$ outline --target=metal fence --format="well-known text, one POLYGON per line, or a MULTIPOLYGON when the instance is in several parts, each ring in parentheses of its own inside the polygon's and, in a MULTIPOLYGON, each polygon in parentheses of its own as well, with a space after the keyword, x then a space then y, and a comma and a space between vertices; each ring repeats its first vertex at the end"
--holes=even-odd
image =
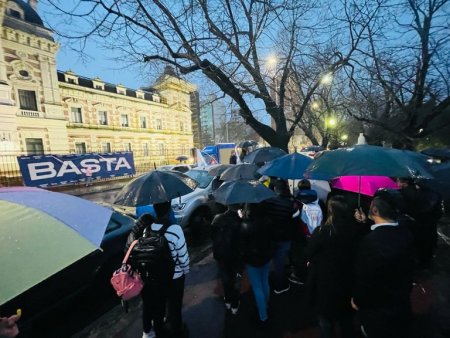
MULTIPOLYGON (((16 152, 8 153, 2 152, 0 155, 0 186, 19 186, 23 185, 23 182, 17 158, 19 156, 33 155, 34 154, 16 152)), ((153 154, 151 151, 133 151, 133 156, 137 175, 144 173, 157 167, 163 165, 174 164, 178 163, 175 159, 176 155, 166 150, 162 153, 158 152, 153 154)), ((124 177, 116 177, 112 178, 103 178, 99 181, 106 181, 120 179, 124 177)), ((69 153, 58 153, 58 155, 65 155, 69 153)), ((113 150, 116 151, 128 151, 126 150, 113 150)), ((98 153, 102 153, 102 151, 98 151, 98 153)))

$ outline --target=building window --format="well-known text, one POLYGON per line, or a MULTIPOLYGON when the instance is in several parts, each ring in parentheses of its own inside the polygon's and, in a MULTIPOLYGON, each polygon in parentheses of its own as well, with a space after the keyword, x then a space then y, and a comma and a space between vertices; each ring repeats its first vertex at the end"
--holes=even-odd
POLYGON ((163 143, 159 143, 159 154, 160 156, 164 156, 165 154, 165 147, 163 143))
POLYGON ((101 85, 95 85, 95 89, 102 90, 104 90, 104 87, 101 85))
POLYGON ((77 107, 71 107, 71 117, 70 117, 72 122, 75 123, 83 123, 82 114, 81 108, 77 107))
POLYGON ((75 145, 75 152, 78 154, 82 154, 86 153, 86 143, 84 142, 76 142, 75 145))
POLYGON ((37 107, 36 92, 31 90, 23 90, 19 89, 18 92, 19 96, 20 108, 25 110, 38 111, 37 107))
POLYGON ((105 111, 99 111, 98 114, 98 123, 101 125, 108 125, 108 123, 107 112, 105 111))
POLYGON ((160 119, 156 119, 156 129, 158 130, 162 130, 162 120, 160 119))
POLYGON ((183 131, 184 131, 184 123, 182 122, 180 122, 180 130, 183 131))
POLYGON ((101 145, 102 149, 102 153, 110 153, 111 151, 111 146, 110 142, 102 142, 101 145))
POLYGON ((76 84, 76 83, 75 79, 71 78, 68 78, 67 81, 69 84, 76 84))
POLYGON ((22 13, 18 11, 11 8, 9 10, 9 15, 15 18, 22 19, 22 13))
POLYGON ((143 156, 147 157, 148 155, 149 157, 149 148, 148 143, 143 143, 142 148, 143 146, 143 156))
POLYGON ((44 154, 43 141, 41 138, 26 138, 25 140, 26 144, 26 148, 28 156, 29 155, 42 155, 44 154))
POLYGON ((142 116, 140 118, 140 128, 147 128, 147 121, 146 117, 142 116))
POLYGON ((129 127, 129 124, 128 115, 124 114, 121 114, 121 126, 124 127, 129 127))
POLYGON ((124 148, 124 151, 132 151, 131 143, 129 142, 123 144, 124 148))

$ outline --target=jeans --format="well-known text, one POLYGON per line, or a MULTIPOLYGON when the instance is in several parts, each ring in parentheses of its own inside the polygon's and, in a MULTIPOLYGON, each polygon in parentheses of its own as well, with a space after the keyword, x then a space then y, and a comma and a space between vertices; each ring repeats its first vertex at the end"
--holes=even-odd
POLYGON ((281 289, 287 287, 288 283, 285 272, 286 256, 287 258, 291 245, 291 241, 284 241, 276 243, 276 247, 274 257, 273 259, 274 263, 275 287, 277 289, 281 289))
POLYGON ((230 303, 232 308, 237 308, 239 304, 240 292, 240 278, 237 278, 237 270, 235 267, 236 264, 231 263, 222 261, 218 261, 219 271, 220 276, 224 292, 225 303, 230 303))
POLYGON ((270 261, 264 265, 260 267, 255 267, 250 265, 246 265, 246 269, 255 298, 256 303, 259 315, 261 321, 264 321, 268 319, 267 307, 269 299, 270 294, 269 279, 270 265, 270 261))

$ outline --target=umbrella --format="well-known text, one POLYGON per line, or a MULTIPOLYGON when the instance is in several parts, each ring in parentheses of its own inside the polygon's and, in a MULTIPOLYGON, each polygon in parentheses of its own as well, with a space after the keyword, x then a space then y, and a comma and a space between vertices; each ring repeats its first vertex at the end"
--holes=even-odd
POLYGON ((316 191, 318 195, 318 198, 326 203, 328 195, 331 191, 330 185, 328 181, 318 180, 309 180, 311 184, 311 189, 316 191))
POLYGON ((251 140, 247 140, 245 141, 241 141, 243 142, 239 143, 238 147, 243 148, 253 147, 258 145, 258 142, 251 140))
POLYGON ((323 153, 320 157, 314 160, 306 170, 304 176, 308 178, 326 180, 341 176, 377 176, 400 177, 427 178, 433 178, 426 156, 421 154, 409 151, 366 145, 357 145, 352 148, 343 148, 323 153))
POLYGON ((450 148, 428 148, 422 151, 421 152, 421 153, 435 158, 446 159, 450 159, 450 148))
POLYGON ((277 177, 285 179, 299 179, 303 178, 303 173, 304 171, 312 161, 312 159, 304 155, 294 152, 294 153, 285 155, 277 158, 267 163, 258 170, 258 173, 269 176, 277 177))
POLYGON ((253 164, 243 163, 245 164, 240 164, 234 165, 226 170, 221 174, 220 179, 224 181, 230 181, 242 179, 253 180, 258 179, 260 176, 257 171, 259 167, 253 164))
POLYGON ((180 155, 176 157, 176 160, 179 161, 186 161, 190 158, 188 156, 184 155, 180 155))
POLYGON ((33 188, 0 188, 0 212, 1 216, 0 227, 0 265, 2 269, 2 278, 0 278, 0 305, 15 297, 54 274, 96 250, 100 244, 112 214, 111 210, 91 202, 74 196, 33 188))
POLYGON ((331 186, 336 189, 347 191, 354 192, 370 196, 374 196, 378 189, 383 188, 399 189, 398 185, 391 178, 382 176, 343 176, 335 179, 331 182, 331 186))
POLYGON ((236 181, 232 181, 226 182, 219 187, 213 194, 214 197, 217 202, 226 205, 234 204, 253 203, 258 203, 262 201, 276 196, 276 194, 271 190, 267 188, 261 183, 257 181, 238 180, 236 181))
POLYGON ((233 164, 220 164, 209 169, 207 174, 214 177, 219 176, 226 170, 234 166, 233 164))
POLYGON ((190 193, 195 189, 198 183, 188 176, 180 172, 174 171, 160 171, 156 170, 140 176, 131 181, 123 187, 116 197, 114 204, 117 204, 127 206, 139 206, 165 202, 177 197, 190 193))
POLYGON ((245 156, 243 162, 256 164, 263 163, 273 160, 284 155, 287 155, 285 151, 279 148, 275 147, 264 147, 255 150, 245 156))
POLYGON ((444 162, 446 163, 432 165, 432 170, 434 179, 430 180, 419 180, 420 185, 424 185, 424 186, 437 192, 442 195, 443 199, 450 200, 450 162, 444 162))

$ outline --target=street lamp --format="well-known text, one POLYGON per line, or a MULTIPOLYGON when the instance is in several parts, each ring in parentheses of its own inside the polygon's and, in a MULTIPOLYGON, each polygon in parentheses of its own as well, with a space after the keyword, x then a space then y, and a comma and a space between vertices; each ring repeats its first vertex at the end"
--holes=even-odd
POLYGON ((333 75, 330 71, 329 73, 324 74, 320 80, 320 83, 323 85, 330 85, 332 83, 333 79, 333 75))

